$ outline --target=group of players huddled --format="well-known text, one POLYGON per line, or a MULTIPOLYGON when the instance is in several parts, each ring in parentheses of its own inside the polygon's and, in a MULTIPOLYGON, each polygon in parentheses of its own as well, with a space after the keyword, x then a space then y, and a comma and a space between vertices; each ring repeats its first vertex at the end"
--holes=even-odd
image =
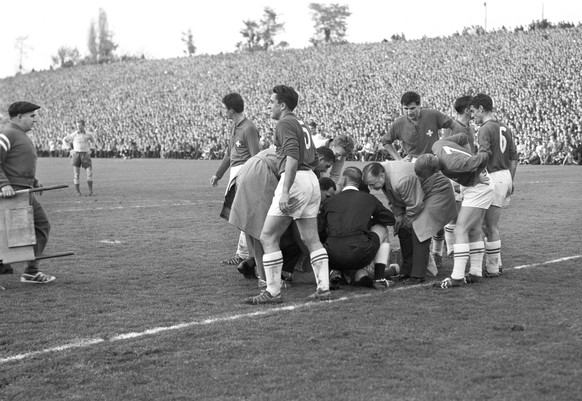
POLYGON ((361 169, 355 166, 344 167, 345 156, 353 151, 354 143, 348 135, 342 135, 320 144, 308 126, 294 112, 300 97, 292 87, 280 85, 273 88, 269 105, 272 119, 277 121, 274 137, 274 147, 258 152, 258 130, 244 115, 244 100, 238 93, 226 95, 222 102, 234 124, 229 148, 220 169, 210 182, 214 185, 230 165, 231 172, 221 216, 241 230, 237 257, 224 263, 236 263, 245 277, 258 279, 260 293, 245 300, 251 304, 282 303, 281 290, 295 266, 308 256, 317 290, 309 298, 317 300, 331 300, 331 290, 345 284, 358 284, 381 290, 389 288, 398 281, 407 286, 425 283, 428 270, 435 275, 445 253, 454 258, 451 276, 432 284, 437 288, 447 289, 475 283, 484 278, 498 277, 501 273, 499 222, 502 207, 509 203, 518 159, 511 131, 495 117, 492 98, 485 94, 459 97, 454 104, 456 117, 452 118, 439 111, 421 107, 421 98, 416 92, 406 92, 401 98, 403 115, 396 119, 382 138, 382 143, 392 160, 368 163, 361 169), (402 257, 401 265, 389 265, 390 252, 389 227, 398 238, 402 257), (384 192, 388 208, 369 190, 384 192), (393 147, 395 140, 399 143, 403 155, 393 147))

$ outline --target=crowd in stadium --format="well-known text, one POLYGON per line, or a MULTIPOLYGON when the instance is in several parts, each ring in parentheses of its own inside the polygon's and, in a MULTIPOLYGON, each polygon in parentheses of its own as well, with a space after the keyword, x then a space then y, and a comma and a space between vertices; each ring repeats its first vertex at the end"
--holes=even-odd
POLYGON ((399 95, 411 89, 421 94, 424 105, 452 115, 451 104, 458 96, 483 92, 491 95, 496 105, 496 114, 514 133, 520 156, 520 164, 580 164, 582 160, 582 82, 579 77, 582 66, 582 25, 574 28, 510 32, 502 30, 481 35, 455 35, 450 37, 392 41, 369 44, 352 44, 250 53, 234 53, 163 60, 142 60, 98 66, 85 66, 25 74, 0 81, 2 110, 15 99, 27 99, 42 106, 41 121, 32 134, 40 156, 68 156, 61 139, 74 130, 76 119, 83 118, 87 121, 87 129, 98 138, 94 157, 215 159, 222 158, 230 131, 230 124, 223 114, 220 100, 225 93, 237 90, 246 100, 247 115, 258 127, 263 148, 270 146, 274 124, 265 111, 270 91, 275 83, 284 82, 298 89, 302 100, 297 113, 303 119, 317 124, 317 132, 331 138, 343 133, 352 136, 357 145, 350 158, 362 160, 382 160, 386 158, 379 140, 395 117, 400 115, 399 95))

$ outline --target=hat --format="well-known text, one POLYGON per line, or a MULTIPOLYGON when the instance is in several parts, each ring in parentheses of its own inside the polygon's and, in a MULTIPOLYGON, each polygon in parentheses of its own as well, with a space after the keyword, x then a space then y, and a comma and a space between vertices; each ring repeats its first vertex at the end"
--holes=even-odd
POLYGON ((424 179, 434 174, 439 171, 439 163, 438 159, 435 155, 431 154, 422 154, 415 162, 414 170, 417 176, 424 179))
POLYGON ((8 111, 9 115, 11 118, 16 116, 20 114, 23 114, 31 112, 41 108, 41 106, 36 105, 32 103, 24 101, 20 101, 18 102, 12 103, 9 107, 8 111))

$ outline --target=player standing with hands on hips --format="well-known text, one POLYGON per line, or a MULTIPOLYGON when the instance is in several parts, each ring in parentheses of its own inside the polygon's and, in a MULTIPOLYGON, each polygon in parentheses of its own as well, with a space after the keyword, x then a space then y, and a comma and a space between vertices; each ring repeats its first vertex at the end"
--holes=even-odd
POLYGON ((88 196, 94 196, 93 187, 93 173, 91 156, 91 148, 95 146, 95 137, 90 133, 86 132, 85 123, 85 119, 79 119, 77 122, 77 130, 66 136, 62 141, 72 147, 71 156, 74 175, 74 183, 77 196, 82 196, 80 189, 80 171, 81 167, 85 169, 89 191, 88 196))

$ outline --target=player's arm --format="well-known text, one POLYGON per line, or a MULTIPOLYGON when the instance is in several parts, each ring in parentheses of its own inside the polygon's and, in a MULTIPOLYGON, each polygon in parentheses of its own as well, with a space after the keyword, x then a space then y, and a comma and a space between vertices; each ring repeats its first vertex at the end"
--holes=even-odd
POLYGON ((222 161, 220 165, 215 174, 211 177, 210 182, 212 186, 217 186, 219 181, 223 176, 230 166, 230 145, 226 150, 222 161))
POLYGON ((261 151, 260 146, 260 142, 259 144, 260 137, 257 129, 253 126, 245 135, 248 149, 251 156, 255 155, 261 151))
POLYGON ((10 197, 15 195, 14 189, 12 187, 4 171, 4 165, 7 155, 7 151, 5 150, 9 148, 5 146, 7 141, 9 145, 9 139, 4 135, 0 135, 0 144, 3 146, 0 146, 0 190, 3 197, 10 197))
POLYGON ((397 139, 394 132, 394 125, 392 125, 389 130, 390 131, 381 137, 381 142, 384 148, 388 153, 394 160, 402 160, 402 158, 393 145, 394 140, 397 139))
POLYGON ((402 160, 402 158, 398 152, 397 152, 392 143, 387 143, 383 145, 385 150, 386 150, 391 157, 395 160, 402 160))

